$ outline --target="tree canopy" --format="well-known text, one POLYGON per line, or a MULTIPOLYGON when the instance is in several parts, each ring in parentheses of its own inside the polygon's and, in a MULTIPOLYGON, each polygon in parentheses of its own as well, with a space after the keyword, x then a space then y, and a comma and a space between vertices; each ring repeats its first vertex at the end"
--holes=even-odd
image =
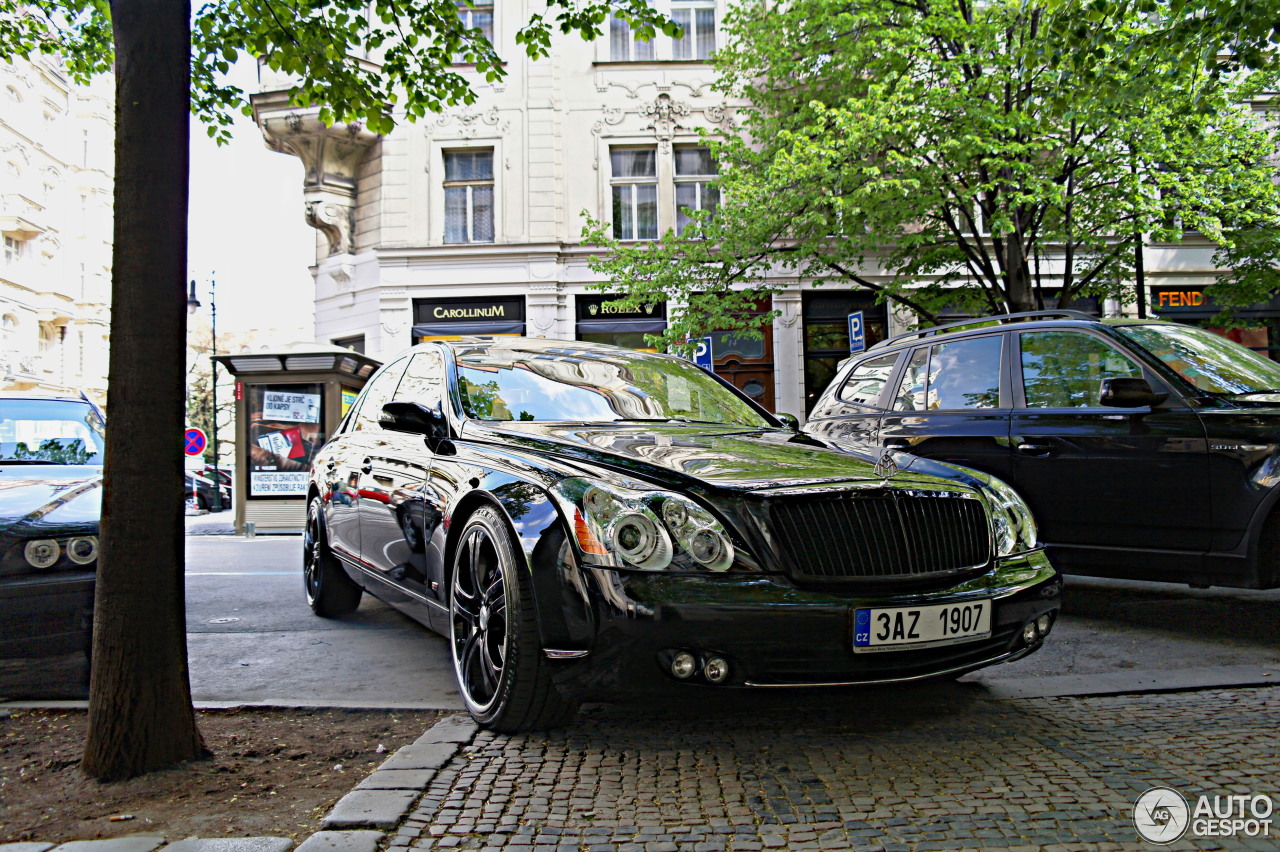
POLYGON ((634 305, 665 298, 688 305, 665 332, 668 344, 712 330, 742 328, 751 303, 797 279, 866 287, 932 321, 943 308, 996 313, 1066 305, 1079 296, 1124 297, 1131 284, 1135 244, 1180 241, 1186 231, 1199 231, 1218 249, 1218 262, 1249 271, 1240 278, 1240 298, 1276 283, 1273 249, 1280 208, 1274 177, 1275 138, 1249 108, 1274 77, 1268 72, 1208 73, 1199 63, 1134 63, 1126 50, 1153 31, 1142 13, 1109 6, 1103 26, 1114 36, 1094 56, 1088 76, 1064 75, 1055 63, 1063 32, 1086 19, 1079 9, 1003 0, 973 5, 961 0, 798 0, 778 9, 743 3, 725 20, 730 44, 716 55, 720 91, 743 102, 741 131, 710 140, 719 163, 721 203, 713 215, 695 214, 693 223, 650 244, 620 244, 605 223, 591 222, 583 238, 611 250, 593 263, 634 305))
MULTIPOLYGON (((455 0, 233 0, 200 4, 191 21, 191 83, 193 112, 207 125, 210 136, 226 138, 233 110, 252 115, 246 93, 223 78, 240 55, 256 57, 272 70, 296 77, 292 98, 297 105, 319 107, 321 120, 329 123, 361 121, 374 133, 387 134, 401 118, 416 119, 447 106, 475 102, 473 83, 478 77, 491 82, 506 75, 502 58, 480 29, 469 27, 457 13, 459 5, 475 5, 455 0)), ((0 0, 0 52, 27 57, 33 53, 60 54, 80 80, 110 69, 114 59, 110 4, 107 0, 52 2, 45 0, 0 0)), ((675 35, 679 27, 641 0, 547 0, 545 12, 533 15, 514 38, 532 59, 548 55, 555 32, 597 38, 611 14, 629 22, 637 37, 652 38, 660 31, 675 35)))

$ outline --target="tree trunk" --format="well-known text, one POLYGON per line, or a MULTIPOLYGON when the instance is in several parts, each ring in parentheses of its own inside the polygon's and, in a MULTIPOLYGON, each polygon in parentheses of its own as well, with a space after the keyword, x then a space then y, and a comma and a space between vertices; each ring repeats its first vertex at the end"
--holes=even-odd
POLYGON ((191 704, 185 637, 182 429, 184 410, 190 70, 189 0, 111 0, 116 59, 115 206, 109 394, 100 556, 97 583, 88 734, 82 766, 89 775, 105 780, 125 778, 205 754, 191 704))

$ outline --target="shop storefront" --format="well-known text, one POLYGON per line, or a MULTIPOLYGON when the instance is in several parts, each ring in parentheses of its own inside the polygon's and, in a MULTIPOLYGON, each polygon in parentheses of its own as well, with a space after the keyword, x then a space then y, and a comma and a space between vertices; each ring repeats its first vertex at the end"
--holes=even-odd
POLYGON ((1280 294, 1268 301, 1234 311, 1236 316, 1248 324, 1244 327, 1227 329, 1212 324, 1211 320, 1222 308, 1213 301, 1205 286, 1154 286, 1150 288, 1150 312, 1155 317, 1202 327, 1215 332, 1274 360, 1280 360, 1280 294))
POLYGON ((593 295, 578 294, 575 298, 576 310, 575 337, 579 340, 614 345, 638 350, 653 351, 653 347, 645 340, 645 334, 659 334, 667 328, 666 303, 662 302, 644 305, 638 310, 624 310, 610 303, 620 297, 615 294, 593 295))
POLYGON ((477 335, 521 336, 525 334, 526 307, 524 297, 470 297, 450 299, 413 299, 414 324, 412 330, 414 343, 432 340, 448 340, 477 335))
POLYGON ((887 327, 887 310, 884 305, 876 303, 874 294, 868 291, 828 291, 824 287, 824 291, 804 293, 802 297, 804 352, 805 409, 807 414, 836 373, 839 362, 850 355, 849 316, 861 311, 865 348, 885 338, 887 327))

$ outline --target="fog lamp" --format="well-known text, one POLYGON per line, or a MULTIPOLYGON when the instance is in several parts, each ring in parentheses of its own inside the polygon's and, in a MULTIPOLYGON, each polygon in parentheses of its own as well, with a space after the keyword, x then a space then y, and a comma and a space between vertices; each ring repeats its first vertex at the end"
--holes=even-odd
POLYGON ((704 676, 708 682, 715 684, 721 683, 727 679, 729 672, 729 667, 727 661, 719 657, 711 657, 706 661, 703 672, 704 676))
POLYGON ((60 554, 60 549, 57 541, 50 539, 31 540, 24 546, 24 556, 28 563, 36 568, 47 568, 53 565, 58 561, 60 554))
POLYGON ((1043 614, 1035 621, 1039 632, 1042 637, 1048 634, 1052 626, 1052 617, 1048 614, 1043 614))
POLYGON ((693 675, 696 670, 696 661, 693 655, 683 651, 676 654, 673 658, 671 664, 671 673, 677 678, 682 679, 686 679, 693 675))
POLYGON ((1039 632, 1035 621, 1027 622, 1022 631, 1022 638, 1025 644, 1030 645, 1034 643, 1039 637, 1039 632))

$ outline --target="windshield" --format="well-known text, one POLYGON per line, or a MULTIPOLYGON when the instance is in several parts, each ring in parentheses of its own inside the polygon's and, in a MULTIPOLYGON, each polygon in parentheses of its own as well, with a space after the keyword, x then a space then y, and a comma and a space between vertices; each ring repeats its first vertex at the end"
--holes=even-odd
POLYGON ((750 406, 693 363, 626 350, 604 353, 594 349, 551 349, 540 351, 517 351, 496 348, 459 351, 457 358, 459 392, 465 413, 472 418, 491 421, 570 421, 575 422, 676 421, 739 425, 759 428, 771 425, 750 406))
POLYGON ((0 463, 99 465, 103 463, 103 424, 94 408, 87 403, 71 400, 41 399, 0 399, 0 463))
POLYGON ((1147 325, 1117 326, 1116 330, 1154 355, 1201 391, 1217 394, 1238 395, 1280 391, 1280 364, 1263 357, 1217 334, 1192 326, 1151 324, 1147 325))

